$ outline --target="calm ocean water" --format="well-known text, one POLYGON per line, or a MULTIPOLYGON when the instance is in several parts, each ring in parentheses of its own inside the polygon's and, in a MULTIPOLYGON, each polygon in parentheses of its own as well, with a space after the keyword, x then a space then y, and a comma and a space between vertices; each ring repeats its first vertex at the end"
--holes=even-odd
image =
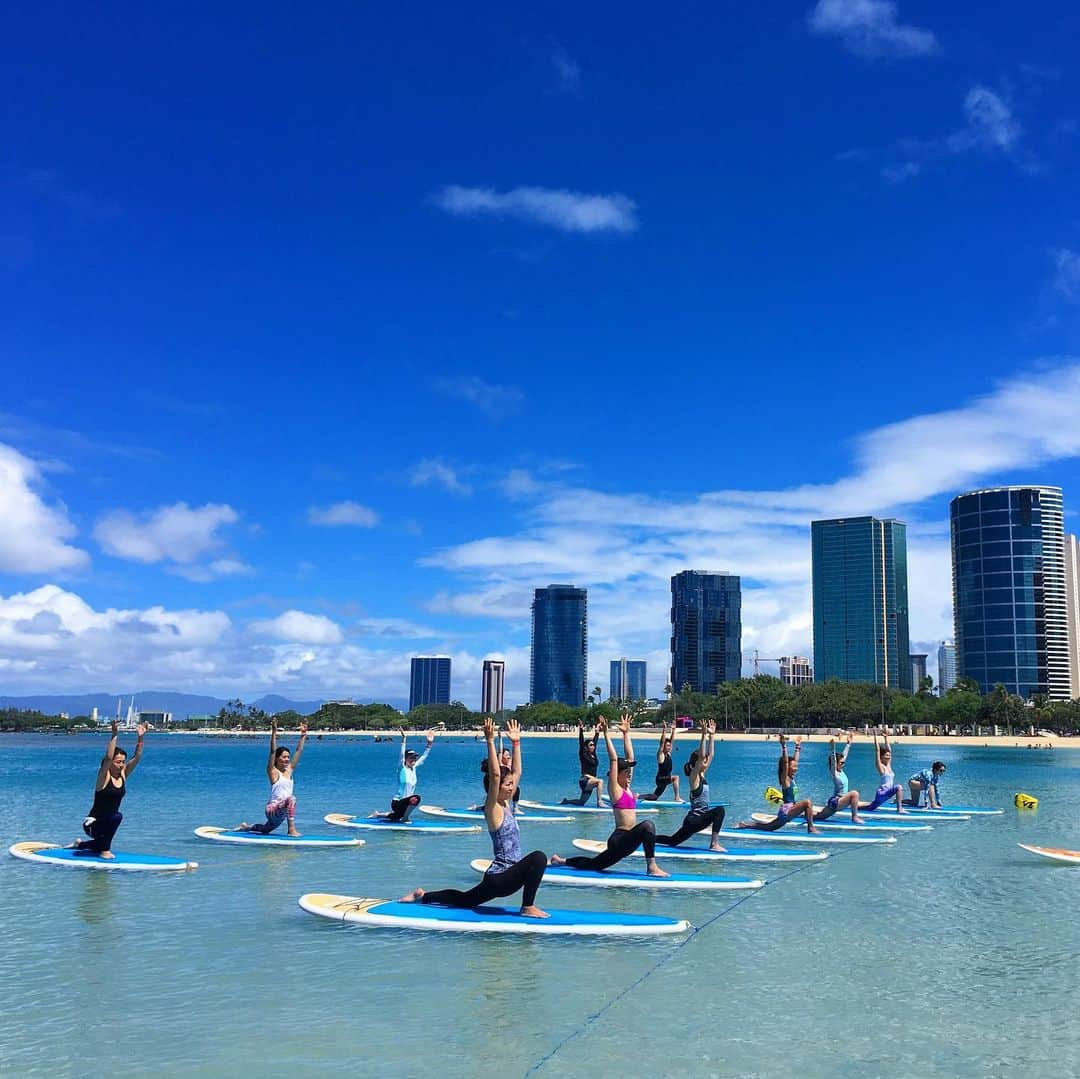
MULTIPOLYGON (((116 848, 197 859, 198 871, 172 875, 77 872, 0 858, 0 1073, 13 1076, 438 1075, 454 1077, 522 1075, 666 956, 667 961, 542 1064, 538 1076, 690 1073, 699 1076, 951 1076, 1080 1074, 1080 919, 1080 870, 1040 864, 1015 846, 1020 841, 1080 848, 1080 753, 1061 751, 897 748, 898 779, 938 757, 948 762, 945 800, 1004 807, 1005 815, 901 837, 894 847, 849 850, 764 889, 692 937, 633 942, 421 934, 340 926, 302 913, 295 901, 305 890, 397 897, 411 887, 472 885, 468 859, 490 853, 487 836, 372 835, 362 850, 264 851, 199 841, 192 828, 259 818, 266 794, 265 742, 153 737, 131 783, 116 848), (1010 804, 1017 789, 1039 796, 1039 811, 1021 815, 1010 804)), ((88 807, 103 738, 6 736, 0 740, 0 838, 71 842, 88 807)), ((333 833, 322 814, 384 808, 395 781, 396 745, 331 739, 310 742, 297 775, 299 829, 333 833)), ((540 905, 669 913, 701 925, 736 902, 730 897, 541 888, 540 905)), ((720 744, 711 776, 714 798, 729 803, 729 820, 762 806, 762 788, 775 781, 775 745, 720 744)), ((453 806, 477 798, 481 744, 444 738, 422 770, 420 792, 428 802, 453 806)), ((524 796, 552 800, 576 790, 576 751, 571 740, 526 742, 524 796)), ((603 839, 611 823, 604 817, 573 824, 523 825, 525 847, 568 852, 574 835, 603 839)), ((799 776, 804 793, 828 794, 824 746, 809 746, 799 776)), ((848 765, 852 784, 867 793, 877 784, 869 746, 860 745, 848 765)), ((755 875, 778 877, 783 867, 757 867, 755 875)), ((645 791, 652 767, 639 768, 638 787, 645 791)), ((734 863, 718 872, 749 872, 734 863)))

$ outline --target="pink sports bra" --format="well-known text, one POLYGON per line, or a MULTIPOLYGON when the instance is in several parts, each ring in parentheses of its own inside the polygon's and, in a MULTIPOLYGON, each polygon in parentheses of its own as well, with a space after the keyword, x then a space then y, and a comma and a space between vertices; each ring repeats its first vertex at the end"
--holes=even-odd
POLYGON ((628 788, 624 788, 622 793, 617 800, 613 804, 613 808, 625 810, 636 808, 637 800, 632 791, 628 788))

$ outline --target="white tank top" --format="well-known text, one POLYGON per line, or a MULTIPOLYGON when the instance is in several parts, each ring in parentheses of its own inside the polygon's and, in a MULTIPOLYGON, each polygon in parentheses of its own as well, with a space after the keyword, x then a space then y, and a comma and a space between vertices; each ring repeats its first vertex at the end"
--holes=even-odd
POLYGON ((293 796, 294 782, 292 776, 280 775, 278 780, 273 783, 270 792, 269 801, 274 802, 280 801, 293 796))

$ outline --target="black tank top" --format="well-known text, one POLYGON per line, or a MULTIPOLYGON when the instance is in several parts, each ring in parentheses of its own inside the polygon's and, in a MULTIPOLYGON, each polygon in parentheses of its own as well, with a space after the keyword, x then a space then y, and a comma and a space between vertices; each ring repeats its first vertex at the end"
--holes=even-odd
POLYGON ((126 792, 126 780, 122 779, 119 787, 113 785, 110 777, 103 788, 96 790, 94 800, 89 815, 97 819, 102 819, 111 816, 119 811, 119 806, 126 792))
POLYGON ((671 776, 673 763, 671 754, 667 753, 664 758, 658 762, 657 771, 657 776, 666 778, 671 776))

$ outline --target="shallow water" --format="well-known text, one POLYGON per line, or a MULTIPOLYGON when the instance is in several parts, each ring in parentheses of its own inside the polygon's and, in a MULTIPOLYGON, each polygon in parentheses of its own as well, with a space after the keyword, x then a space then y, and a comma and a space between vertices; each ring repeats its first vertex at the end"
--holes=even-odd
MULTIPOLYGON (((1080 754, 1063 751, 897 747, 896 772, 901 780, 936 757, 948 762, 945 801, 1006 807, 1006 814, 902 836, 894 847, 847 848, 780 881, 784 866, 753 866, 753 874, 776 881, 742 903, 734 894, 634 894, 610 890, 542 888, 541 906, 670 913, 706 927, 689 937, 634 941, 422 934, 338 925, 303 913, 295 901, 305 890, 396 897, 412 887, 469 886, 477 880, 467 862, 490 851, 487 836, 368 835, 362 849, 270 850, 209 843, 192 836, 194 826, 258 818, 265 798, 265 742, 150 736, 143 763, 132 778, 116 849, 196 858, 201 868, 185 874, 125 874, 57 869, 0 857, 0 993, 0 1074, 146 1076, 436 1074, 450 1077, 522 1075, 539 1062, 538 1076, 689 1072, 698 1076, 833 1076, 841 1069, 864 1076, 1080 1074, 1079 868, 1045 866, 1017 848, 1017 841, 1080 848, 1080 754), (1039 811, 1020 815, 1010 804, 1017 789, 1040 797, 1039 811)), ((102 741, 91 737, 4 736, 0 743, 0 838, 70 843, 88 807, 102 741)), ((296 777, 301 831, 335 832, 322 815, 383 808, 395 784, 396 745, 356 740, 311 740, 296 777)), ((714 799, 729 802, 729 821, 761 807, 762 790, 775 780, 775 744, 720 744, 711 777, 714 799)), ((428 802, 456 806, 478 798, 479 743, 441 739, 421 773, 420 792, 428 802)), ((571 741, 526 741, 524 796, 550 800, 576 792, 576 748, 571 741)), ((585 817, 573 824, 522 825, 524 847, 569 853, 573 836, 604 838, 610 819, 585 817)), ((823 746, 809 746, 803 756, 800 787, 822 799, 830 789, 823 746)), ((869 746, 854 749, 847 774, 866 793, 877 785, 869 746)), ((732 862, 715 872, 745 875, 751 868, 732 862)), ((658 819, 676 826, 680 814, 667 810, 658 819)), ((639 768, 640 790, 652 773, 639 768)))

